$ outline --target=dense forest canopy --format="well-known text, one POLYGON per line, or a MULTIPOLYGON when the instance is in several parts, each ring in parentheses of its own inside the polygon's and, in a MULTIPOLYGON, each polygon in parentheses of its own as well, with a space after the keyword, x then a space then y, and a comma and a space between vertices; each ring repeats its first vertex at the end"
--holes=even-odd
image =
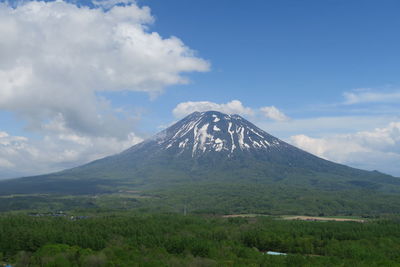
POLYGON ((400 264, 400 224, 397 218, 373 220, 366 223, 348 222, 316 222, 279 220, 273 217, 235 218, 224 218, 213 216, 202 216, 171 214, 142 214, 127 212, 121 212, 117 214, 96 214, 76 220, 69 217, 35 216, 5 214, 0 217, 0 256, 4 262, 16 263, 16 266, 186 266, 334 266, 394 266, 400 264), (267 251, 285 252, 288 256, 275 256, 265 255, 267 251))

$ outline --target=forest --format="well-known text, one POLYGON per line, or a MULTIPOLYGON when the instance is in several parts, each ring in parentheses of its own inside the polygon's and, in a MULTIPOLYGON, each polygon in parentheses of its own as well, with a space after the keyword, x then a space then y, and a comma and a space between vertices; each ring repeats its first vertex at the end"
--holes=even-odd
POLYGON ((290 221, 271 216, 244 218, 227 218, 211 215, 184 215, 173 213, 154 214, 124 211, 112 213, 92 213, 88 216, 72 217, 68 214, 61 216, 52 216, 44 214, 5 213, 0 216, 0 262, 4 264, 9 263, 15 266, 400 266, 400 218, 396 217, 371 219, 364 223, 352 222, 326 222, 290 221), (287 255, 266 255, 267 251, 287 253, 287 255))

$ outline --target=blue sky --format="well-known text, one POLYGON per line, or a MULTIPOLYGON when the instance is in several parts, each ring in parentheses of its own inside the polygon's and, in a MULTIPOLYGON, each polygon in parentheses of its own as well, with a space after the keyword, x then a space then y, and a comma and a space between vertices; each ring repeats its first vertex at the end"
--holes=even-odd
POLYGON ((0 34, 10 38, 0 41, 0 57, 5 57, 0 67, 0 126, 0 172, 0 177, 42 173, 78 165, 125 148, 153 134, 191 111, 213 107, 222 111, 241 114, 268 132, 301 148, 328 159, 361 168, 378 170, 400 176, 400 136, 400 33, 399 1, 379 1, 357 0, 295 1, 232 1, 138 0, 112 1, 72 1, 64 2, 4 1, 0 8, 0 34), (93 65, 104 71, 93 74, 93 65), (33 18, 27 23, 26 13, 33 18), (49 17, 44 14, 64 14, 49 17), (28 37, 21 38, 25 30, 28 37), (112 38, 105 38, 103 32, 112 38))
POLYGON ((397 10, 400 6, 397 1, 308 1, 252 1, 251 5, 245 1, 167 1, 143 0, 138 3, 150 6, 156 18, 156 22, 150 29, 158 32, 163 36, 178 36, 201 57, 211 61, 211 72, 191 75, 192 84, 184 86, 175 86, 153 101, 145 96, 136 96, 137 104, 143 106, 154 114, 153 120, 163 114, 162 122, 172 118, 170 113, 165 114, 165 109, 172 110, 176 104, 186 101, 210 101, 224 103, 238 98, 246 105, 255 107, 267 105, 275 105, 291 116, 297 118, 306 118, 318 115, 341 116, 356 112, 349 109, 345 111, 340 108, 328 108, 333 104, 343 102, 342 93, 360 88, 370 88, 376 91, 392 92, 399 88, 399 35, 397 30, 400 26, 397 10))

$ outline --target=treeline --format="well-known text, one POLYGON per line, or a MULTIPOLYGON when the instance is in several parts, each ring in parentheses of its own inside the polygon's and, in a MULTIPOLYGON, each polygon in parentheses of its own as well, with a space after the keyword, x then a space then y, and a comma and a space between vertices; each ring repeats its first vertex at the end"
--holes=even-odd
POLYGON ((400 266, 400 224, 395 220, 383 220, 366 223, 346 222, 318 222, 286 221, 263 217, 253 218, 226 218, 169 214, 148 215, 120 214, 95 217, 74 221, 64 218, 42 217, 34 217, 18 215, 5 215, 0 217, 0 256, 4 262, 14 263, 18 266, 234 266, 400 266), (288 252, 288 256, 274 256, 264 255, 266 251, 288 252))
POLYGON ((139 192, 130 188, 126 188, 110 194, 88 195, 20 195, 2 196, 0 203, 0 212, 23 210, 41 212, 61 210, 65 211, 72 210, 84 210, 88 212, 98 210, 131 210, 153 212, 182 212, 185 206, 189 213, 202 214, 221 214, 252 213, 272 215, 280 215, 284 214, 318 216, 353 216, 380 217, 387 214, 400 214, 400 195, 379 193, 375 191, 364 189, 360 190, 324 191, 293 186, 294 185, 224 183, 206 182, 194 182, 192 183, 179 183, 174 186, 156 190, 143 190, 139 192))
POLYGON ((146 192, 151 196, 155 196, 142 203, 142 207, 163 208, 164 210, 181 211, 185 204, 190 212, 202 214, 206 213, 222 214, 245 213, 251 213, 275 215, 289 214, 298 215, 323 216, 366 216, 371 217, 380 216, 386 214, 396 214, 400 213, 400 196, 392 194, 384 194, 369 190, 359 190, 325 191, 289 185, 259 184, 224 184, 212 182, 197 183, 180 185, 162 190, 146 192))

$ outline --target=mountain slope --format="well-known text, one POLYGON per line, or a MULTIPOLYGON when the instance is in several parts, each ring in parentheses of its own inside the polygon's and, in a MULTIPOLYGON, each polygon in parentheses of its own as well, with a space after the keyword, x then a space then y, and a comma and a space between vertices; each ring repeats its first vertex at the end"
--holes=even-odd
POLYGON ((171 188, 178 185, 204 182, 213 183, 278 185, 330 191, 361 189, 373 190, 378 192, 395 193, 400 192, 400 179, 374 171, 372 172, 355 169, 319 158, 272 136, 238 115, 229 115, 214 111, 207 112, 195 112, 153 137, 118 154, 98 160, 82 166, 53 174, 15 179, 0 182, 0 194, 21 193, 65 193, 76 194, 114 191, 119 188, 126 187, 142 190, 171 188))

